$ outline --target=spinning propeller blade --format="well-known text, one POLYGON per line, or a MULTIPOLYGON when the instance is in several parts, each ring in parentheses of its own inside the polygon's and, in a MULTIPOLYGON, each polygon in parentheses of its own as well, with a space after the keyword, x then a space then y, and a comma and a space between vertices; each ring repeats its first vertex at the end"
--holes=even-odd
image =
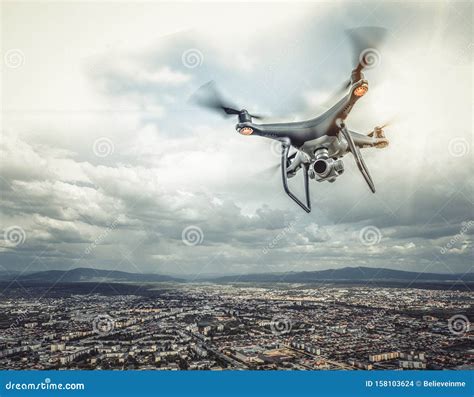
POLYGON ((388 120, 380 126, 379 127, 379 128, 384 129, 384 128, 392 126, 395 122, 396 121, 393 117, 392 119, 388 120))
POLYGON ((272 177, 276 174, 280 167, 280 163, 279 163, 266 168, 265 168, 257 173, 256 175, 258 175, 272 177))
MULTIPOLYGON (((263 173, 273 175, 274 175, 281 165, 281 163, 278 163, 264 169, 260 172, 263 173)), ((298 152, 298 151, 295 150, 293 153, 288 155, 287 160, 287 166, 288 168, 291 164, 291 161, 295 158, 298 152)))
POLYGON ((218 112, 222 112, 226 115, 238 115, 239 112, 234 105, 229 102, 224 100, 222 96, 218 90, 214 81, 210 81, 203 85, 191 96, 190 101, 198 105, 218 112))
MULTIPOLYGON (((353 71, 361 72, 365 69, 371 69, 375 67, 380 63, 381 57, 379 50, 380 47, 383 42, 387 32, 386 29, 379 27, 360 27, 357 28, 346 30, 346 32, 349 37, 352 49, 353 57, 353 71)), ((348 90, 352 83, 351 79, 348 79, 336 90, 326 102, 328 106, 348 90)))
POLYGON ((394 116, 392 117, 379 126, 376 126, 373 131, 369 132, 368 135, 369 136, 373 136, 375 130, 383 130, 387 127, 389 127, 396 123, 398 119, 399 118, 394 116))
POLYGON ((350 39, 352 46, 354 71, 355 70, 363 71, 365 69, 370 69, 375 67, 381 62, 381 57, 379 49, 385 38, 387 31, 386 29, 379 27, 360 27, 353 29, 347 30, 347 33, 350 39))
POLYGON ((329 108, 344 94, 346 93, 348 89, 351 85, 351 83, 350 79, 344 82, 336 91, 331 94, 329 98, 325 100, 324 105, 325 106, 329 108))
MULTIPOLYGON (((238 107, 229 101, 225 100, 219 91, 214 81, 210 81, 203 85, 191 96, 190 101, 197 105, 220 113, 224 113, 225 116, 235 115, 239 115, 244 109, 238 110, 238 107)), ((261 119, 264 117, 260 115, 255 115, 251 114, 250 117, 257 119, 261 119)))

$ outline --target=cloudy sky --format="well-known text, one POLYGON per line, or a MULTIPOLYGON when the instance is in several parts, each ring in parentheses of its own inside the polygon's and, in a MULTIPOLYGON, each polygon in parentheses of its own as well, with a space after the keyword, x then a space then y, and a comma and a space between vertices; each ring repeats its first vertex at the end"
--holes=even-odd
MULTIPOLYGON (((252 3, 64 2, 2 2, 2 90, 0 179, 1 211, 0 270, 32 271, 84 267, 173 274, 276 272, 356 266, 377 266, 408 270, 450 273, 472 271, 473 198, 472 125, 472 4, 452 1, 387 3, 382 2, 252 3), (235 122, 190 105, 187 98, 203 83, 214 79, 229 98, 252 111, 266 114, 272 122, 303 119, 322 113, 331 95, 350 74, 352 57, 345 29, 366 25, 386 27, 389 31, 378 67, 365 73, 371 84, 369 94, 358 103, 347 122, 351 130, 367 133, 376 125, 393 120, 386 132, 391 142, 389 148, 363 150, 378 192, 372 195, 350 156, 345 157, 346 172, 334 183, 311 183, 313 213, 306 214, 283 193, 279 175, 263 171, 278 162, 278 147, 263 138, 240 136, 234 129, 235 122)), ((301 192, 301 178, 291 182, 301 192)))

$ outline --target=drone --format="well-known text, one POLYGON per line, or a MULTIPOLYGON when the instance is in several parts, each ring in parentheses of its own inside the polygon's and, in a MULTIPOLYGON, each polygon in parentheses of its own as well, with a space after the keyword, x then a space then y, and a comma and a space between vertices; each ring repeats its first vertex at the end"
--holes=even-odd
POLYGON ((213 81, 206 83, 192 97, 195 103, 228 116, 238 116, 238 122, 235 127, 238 132, 245 136, 260 136, 281 142, 281 160, 280 164, 283 186, 287 195, 307 213, 311 213, 311 205, 309 187, 309 180, 333 182, 344 172, 343 156, 351 152, 359 170, 373 193, 375 193, 375 186, 362 156, 360 148, 383 148, 389 145, 384 133, 387 124, 377 127, 367 134, 358 133, 348 129, 345 122, 356 102, 368 92, 369 85, 362 72, 377 63, 380 55, 376 48, 386 33, 385 29, 377 27, 360 27, 348 31, 353 47, 355 66, 348 81, 346 81, 339 92, 349 90, 346 95, 322 114, 310 120, 284 123, 264 124, 253 123, 253 119, 261 120, 262 116, 250 114, 245 108, 240 110, 222 98, 213 81), (288 180, 296 175, 301 169, 304 173, 304 203, 289 189, 288 180))

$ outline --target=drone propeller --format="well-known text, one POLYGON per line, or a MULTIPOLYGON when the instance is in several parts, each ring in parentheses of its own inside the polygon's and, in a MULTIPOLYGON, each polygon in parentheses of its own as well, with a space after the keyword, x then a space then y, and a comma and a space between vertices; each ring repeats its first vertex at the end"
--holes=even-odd
MULTIPOLYGON (((274 175, 279 169, 281 165, 280 161, 279 163, 273 165, 264 169, 260 172, 258 173, 261 174, 274 175)), ((295 158, 298 152, 296 149, 292 154, 288 155, 287 160, 287 164, 288 168, 291 164, 291 161, 295 158)))
MULTIPOLYGON (((366 69, 371 69, 377 66, 380 62, 381 56, 378 50, 384 40, 387 32, 386 29, 379 27, 360 27, 357 28, 346 30, 351 43, 353 56, 353 73, 354 77, 358 77, 366 69)), ((327 102, 332 102, 346 92, 353 82, 352 79, 347 79, 341 86, 331 97, 327 102)))
MULTIPOLYGON (((244 109, 238 110, 236 106, 230 102, 225 100, 217 88, 214 81, 210 81, 203 85, 191 96, 190 100, 197 105, 221 113, 223 112, 225 116, 235 115, 239 115, 244 112, 247 112, 244 109)), ((260 115, 249 114, 250 117, 257 119, 261 119, 264 117, 260 115)))
POLYGON ((374 130, 369 133, 368 136, 373 136, 375 131, 382 131, 386 128, 391 126, 395 123, 396 123, 398 119, 399 118, 394 116, 389 119, 385 121, 382 125, 378 126, 375 127, 374 130))
POLYGON ((280 163, 279 163, 271 166, 267 167, 255 174, 257 177, 257 175, 262 176, 272 177, 276 174, 279 169, 280 165, 280 163))
POLYGON ((380 62, 380 54, 378 49, 384 40, 387 30, 380 27, 361 27, 348 30, 347 33, 351 41, 355 67, 354 70, 361 71, 365 69, 370 69, 376 67, 380 62))

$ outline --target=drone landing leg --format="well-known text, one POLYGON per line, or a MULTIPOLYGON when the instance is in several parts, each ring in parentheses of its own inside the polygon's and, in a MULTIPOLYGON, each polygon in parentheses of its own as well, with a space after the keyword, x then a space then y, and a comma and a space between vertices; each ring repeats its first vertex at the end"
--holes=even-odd
POLYGON ((359 149, 355 144, 353 139, 350 133, 345 126, 345 124, 341 122, 339 126, 341 132, 347 141, 351 152, 353 155, 357 165, 359 169, 370 188, 373 193, 375 193, 375 187, 367 167, 362 157, 361 153, 359 149))
POLYGON ((288 144, 282 143, 281 167, 283 184, 284 189, 288 196, 294 201, 309 214, 311 211, 311 206, 309 188, 308 165, 304 164, 303 168, 304 176, 304 183, 305 193, 306 205, 302 202, 289 190, 287 172, 287 160, 290 146, 288 144))

